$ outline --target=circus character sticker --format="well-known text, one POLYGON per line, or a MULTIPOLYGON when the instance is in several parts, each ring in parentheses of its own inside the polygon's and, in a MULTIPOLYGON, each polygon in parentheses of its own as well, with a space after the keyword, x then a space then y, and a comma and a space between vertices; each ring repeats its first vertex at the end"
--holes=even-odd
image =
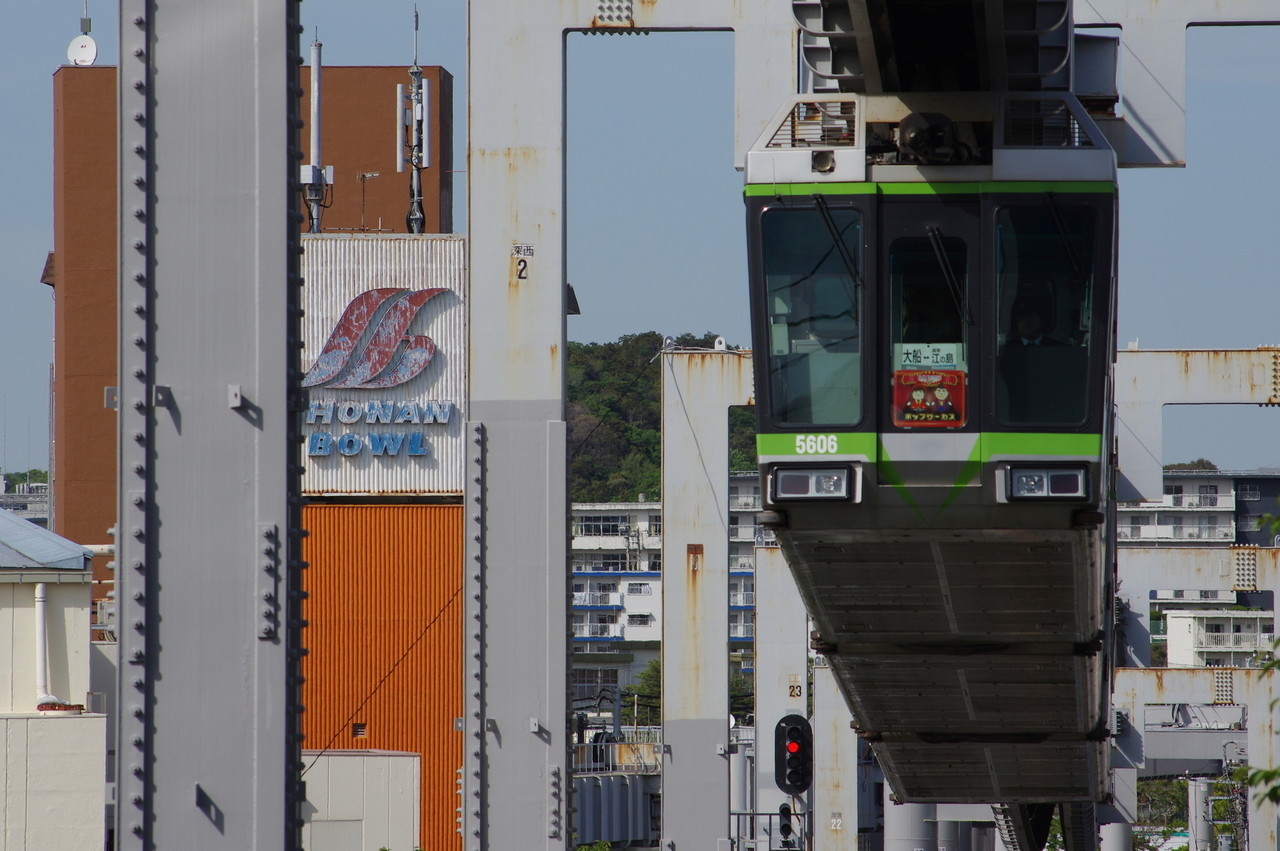
POLYGON ((965 424, 966 374, 962 371, 947 370, 935 371, 901 370, 894 373, 893 400, 893 421, 895 426, 931 428, 959 428, 965 424))

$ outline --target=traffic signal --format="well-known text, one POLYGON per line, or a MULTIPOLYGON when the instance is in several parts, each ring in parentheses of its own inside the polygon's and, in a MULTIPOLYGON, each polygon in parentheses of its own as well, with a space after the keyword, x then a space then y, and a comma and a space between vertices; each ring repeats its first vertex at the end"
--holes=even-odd
POLYGON ((788 839, 793 835, 794 831, 792 820, 792 809, 789 804, 783 803, 779 808, 779 828, 778 833, 781 838, 788 839))
POLYGON ((811 727, 807 719, 797 714, 789 714, 781 719, 775 727, 775 782, 780 790, 792 796, 801 795, 811 787, 813 773, 813 740, 811 727))

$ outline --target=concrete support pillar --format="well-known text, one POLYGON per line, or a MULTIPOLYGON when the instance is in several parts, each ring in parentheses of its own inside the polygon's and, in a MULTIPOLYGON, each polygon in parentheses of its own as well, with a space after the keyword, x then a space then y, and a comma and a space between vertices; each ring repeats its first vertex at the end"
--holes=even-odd
POLYGON ((1120 822, 1118 823, 1110 823, 1101 825, 1101 851, 1131 851, 1133 844, 1133 834, 1132 825, 1120 822))
POLYGON ((884 851, 938 851, 936 812, 936 804, 898 804, 890 800, 888 785, 885 789, 884 824, 884 851))
MULTIPOLYGON (((993 824, 973 824, 970 828, 970 845, 971 851, 995 851, 996 843, 996 832, 993 824)), ((1126 845, 1125 851, 1130 851, 1126 845)))
POLYGON ((1188 781, 1188 829, 1189 851, 1213 851, 1213 830, 1210 794, 1211 785, 1209 781, 1192 779, 1188 781))

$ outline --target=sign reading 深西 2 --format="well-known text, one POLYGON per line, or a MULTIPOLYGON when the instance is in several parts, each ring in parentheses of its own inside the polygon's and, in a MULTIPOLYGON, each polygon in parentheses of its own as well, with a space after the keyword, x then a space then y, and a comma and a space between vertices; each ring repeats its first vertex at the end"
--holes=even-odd
POLYGON ((356 233, 304 237, 303 387, 308 394, 302 426, 306 467, 302 488, 309 495, 457 494, 462 492, 464 403, 467 356, 465 239, 455 236, 356 233))

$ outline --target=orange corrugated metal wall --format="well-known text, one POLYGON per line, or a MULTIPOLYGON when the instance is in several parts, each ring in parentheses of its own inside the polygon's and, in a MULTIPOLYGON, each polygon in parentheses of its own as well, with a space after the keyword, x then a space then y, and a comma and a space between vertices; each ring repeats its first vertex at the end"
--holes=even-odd
POLYGON ((307 626, 302 636, 309 653, 303 660, 304 748, 381 749, 417 752, 422 755, 421 842, 424 849, 453 849, 462 847, 456 828, 456 771, 461 765, 461 733, 454 732, 453 719, 462 716, 461 597, 463 550, 461 506, 427 506, 311 505, 304 508, 304 557, 311 565, 303 573, 307 626), (353 737, 352 724, 366 724, 364 738, 353 737))

